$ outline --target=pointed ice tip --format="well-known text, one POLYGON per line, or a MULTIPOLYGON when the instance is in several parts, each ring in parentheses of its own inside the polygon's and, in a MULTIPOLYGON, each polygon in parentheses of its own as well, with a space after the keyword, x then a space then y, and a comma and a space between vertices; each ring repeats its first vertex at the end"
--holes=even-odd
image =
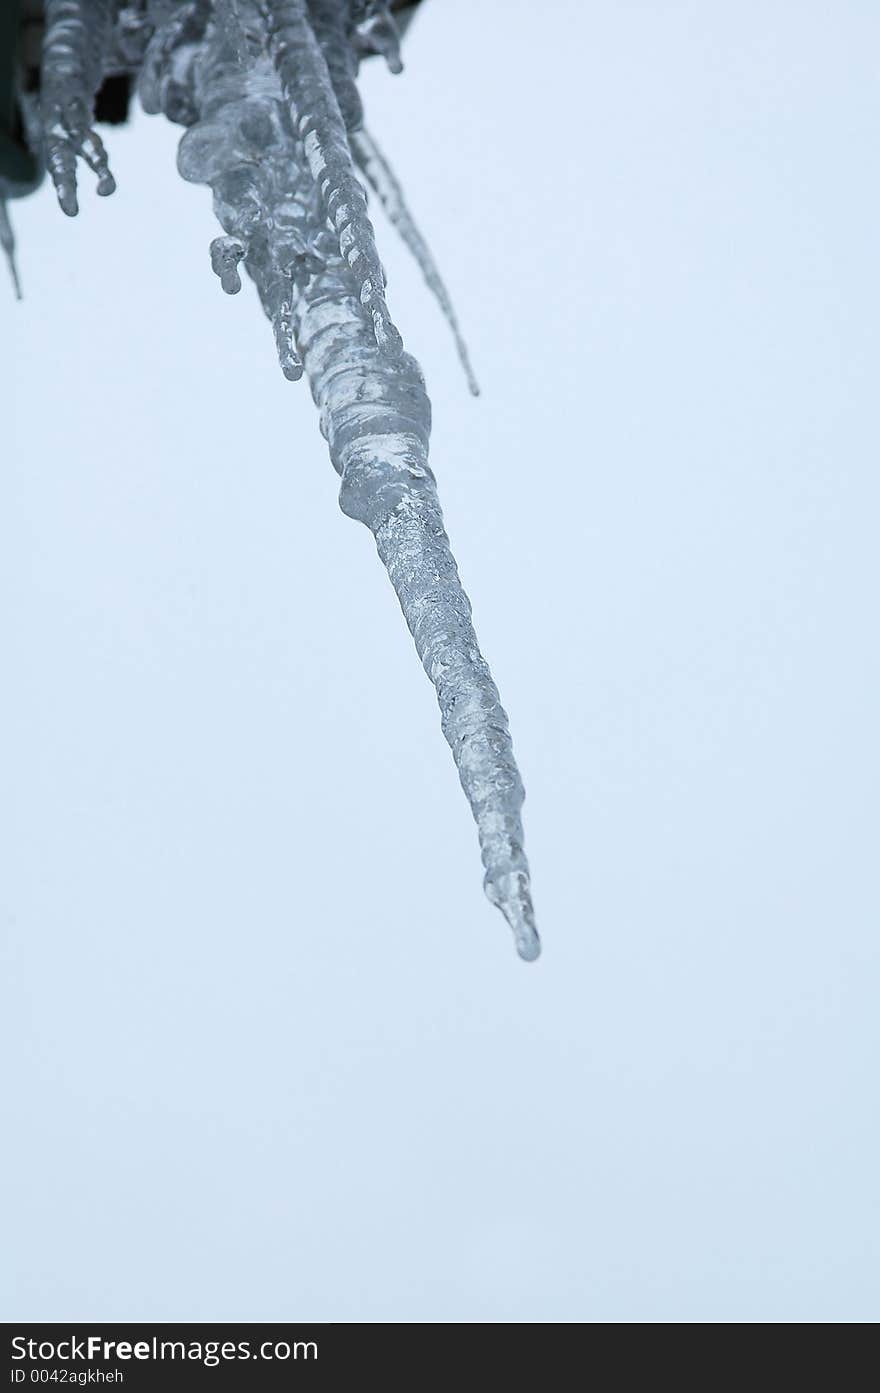
POLYGON ((286 379, 293 382, 298 381, 303 377, 303 364, 298 360, 294 360, 288 359, 281 364, 283 374, 286 379))
POLYGON ((541 945, 536 926, 528 876, 523 870, 500 875, 495 882, 487 881, 484 888, 488 898, 501 910, 513 933, 517 952, 523 961, 534 961, 540 956, 541 945))
POLYGON ((112 195, 116 190, 117 185, 114 176, 108 172, 102 176, 97 186, 97 192, 99 196, 104 197, 112 195))
POLYGON ((529 937, 516 940, 516 946, 517 952, 521 959, 528 962, 534 961, 540 956, 541 950, 541 943, 537 932, 533 931, 529 937))

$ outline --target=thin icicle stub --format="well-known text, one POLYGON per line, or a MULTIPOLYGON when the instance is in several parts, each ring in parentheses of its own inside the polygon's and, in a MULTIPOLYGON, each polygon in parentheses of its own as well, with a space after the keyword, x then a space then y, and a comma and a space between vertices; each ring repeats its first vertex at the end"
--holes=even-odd
POLYGON ((356 83, 358 59, 347 32, 347 6, 336 0, 308 0, 309 22, 323 54, 345 127, 350 132, 363 125, 363 109, 356 83))
POLYGON ((103 196, 113 193, 116 187, 103 144, 93 128, 95 97, 103 76, 104 61, 110 41, 114 8, 113 0, 46 0, 46 7, 41 76, 41 114, 47 167, 63 211, 71 217, 78 213, 76 168, 78 156, 85 161, 98 178, 97 192, 103 196))
POLYGON ((239 66, 245 65, 248 60, 247 46, 238 11, 237 0, 215 0, 215 12, 218 29, 226 46, 234 57, 239 66))
POLYGON ((355 159, 378 198, 387 216, 416 260, 428 287, 434 295, 451 330, 459 358, 472 394, 478 396, 480 391, 449 293, 435 263, 431 252, 410 211, 401 185, 378 144, 368 130, 362 129, 351 133, 350 142, 355 159))

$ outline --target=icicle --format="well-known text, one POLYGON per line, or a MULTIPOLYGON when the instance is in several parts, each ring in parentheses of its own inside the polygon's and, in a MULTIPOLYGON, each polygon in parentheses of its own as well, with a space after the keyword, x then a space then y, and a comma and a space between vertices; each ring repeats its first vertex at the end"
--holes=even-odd
POLYGON ((9 269, 16 299, 20 301, 23 297, 16 263, 15 250, 15 238, 9 217, 5 198, 0 197, 0 245, 5 255, 9 269))
POLYGON ((240 67, 247 63, 247 46, 238 11, 237 0, 215 0, 215 10, 218 27, 229 50, 240 67))
POLYGON ((415 222, 406 202, 402 187, 380 148, 366 128, 351 134, 350 141, 355 159, 378 198, 388 217, 413 255, 421 270, 426 283, 434 295, 451 330, 462 367, 472 394, 477 397, 480 391, 449 294, 434 261, 428 245, 415 222))
MULTIPOLYGON (((272 328, 283 373, 293 381, 307 371, 334 467, 341 476, 340 501, 343 512, 370 527, 426 672, 435 687, 444 731, 478 829, 488 897, 505 913, 521 957, 533 960, 539 952, 521 824, 523 791, 499 694, 478 645, 470 609, 447 538, 428 455, 430 407, 419 366, 403 348, 384 299, 384 277, 346 129, 347 117, 357 157, 450 322, 473 391, 476 387, 449 297, 390 168, 372 138, 356 131, 360 105, 352 98, 354 57, 345 48, 384 50, 391 66, 400 67, 389 7, 372 0, 136 0, 113 38, 115 54, 130 43, 133 54, 146 46, 139 79, 143 105, 190 126, 180 143, 178 166, 183 177, 210 185, 222 234, 211 243, 211 265, 227 294, 240 291, 242 265, 254 282, 272 328)), ((101 77, 102 24, 113 0, 48 0, 43 79, 43 123, 53 178, 66 211, 75 211, 75 162, 82 153, 106 184, 106 157, 89 128, 93 98, 101 77)))
POLYGON ((343 0, 307 0, 310 23, 324 56, 343 120, 348 133, 363 125, 363 108, 355 81, 358 65, 356 53, 346 33, 347 5, 343 0))
POLYGON ((387 0, 367 0, 354 8, 354 21, 353 34, 356 46, 362 53, 369 54, 374 53, 383 56, 389 69, 395 76, 404 71, 400 53, 400 35, 387 0))
POLYGON ((102 80, 104 56, 109 43, 113 7, 112 0, 46 0, 46 7, 41 76, 41 113, 46 153, 46 163, 63 211, 71 217, 77 214, 76 157, 81 156, 98 177, 97 193, 103 196, 111 194, 116 187, 102 142, 92 128, 95 95, 102 80))
MULTIPOLYGON (((240 66, 223 30, 205 48, 199 68, 202 114, 182 138, 178 154, 178 170, 188 180, 210 184, 214 195, 214 211, 227 236, 211 243, 211 265, 229 294, 241 288, 238 265, 242 260, 258 291, 264 310, 271 323, 280 365, 286 380, 297 381, 304 371, 294 342, 291 315, 292 272, 312 252, 299 231, 290 192, 299 176, 293 130, 282 126, 286 116, 278 80, 268 59, 256 58, 252 66, 240 66)), ((253 18, 253 6, 242 0, 240 18, 253 18)))
POLYGON ((155 27, 155 19, 147 13, 147 0, 134 0, 128 4, 123 3, 118 11, 108 53, 107 70, 115 72, 127 71, 132 72, 139 70, 155 27))
POLYGON ((199 116, 195 93, 195 69, 199 59, 206 28, 211 16, 211 0, 187 0, 170 9, 155 30, 146 50, 139 78, 139 94, 144 111, 151 115, 162 112, 176 124, 191 125, 199 116))
POLYGON ((401 351, 402 340, 390 317, 384 295, 384 275, 376 249, 373 229, 368 217, 364 192, 354 173, 344 125, 325 60, 308 19, 305 0, 267 0, 269 47, 295 127, 314 180, 320 189, 323 206, 339 238, 340 251, 357 280, 361 303, 370 315, 377 344, 390 355, 401 351))
POLYGON ((431 409, 417 363, 406 353, 392 360, 377 352, 365 328, 354 289, 344 267, 337 261, 294 291, 294 317, 297 337, 334 465, 341 476, 340 505, 345 513, 370 527, 426 672, 436 689, 443 731, 449 744, 477 826, 485 872, 484 886, 488 898, 504 912, 521 958, 532 961, 541 952, 532 905, 520 814, 524 793, 512 749, 507 719, 472 626, 470 605, 457 573, 427 457, 431 409))

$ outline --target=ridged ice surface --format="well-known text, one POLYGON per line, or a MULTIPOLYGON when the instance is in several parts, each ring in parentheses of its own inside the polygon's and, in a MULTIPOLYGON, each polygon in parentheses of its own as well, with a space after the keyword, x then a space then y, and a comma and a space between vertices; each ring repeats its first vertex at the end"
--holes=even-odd
POLYGON ((429 247, 408 206, 403 189, 393 170, 375 139, 366 129, 353 131, 350 140, 353 156, 390 220, 413 255, 451 330, 461 364, 472 395, 479 396, 479 387, 472 368, 468 352, 449 293, 435 263, 429 247))
POLYGON ((472 392, 478 390, 448 292, 391 167, 366 128, 356 82, 359 62, 370 53, 381 54, 395 73, 402 67, 394 18, 385 0, 132 0, 123 7, 106 0, 49 0, 44 50, 43 137, 45 156, 65 212, 76 212, 76 158, 81 155, 99 175, 99 192, 109 192, 106 158, 89 124, 103 65, 136 73, 143 106, 188 127, 179 145, 178 166, 183 178, 210 186, 221 233, 209 243, 210 266, 226 294, 240 292, 242 270, 252 279, 272 328, 281 369, 290 381, 306 373, 340 484, 340 507, 371 530, 440 707, 442 725, 478 829, 488 897, 503 911, 524 960, 539 955, 521 822, 523 792, 504 709, 480 648, 445 528, 428 456, 431 410, 420 367, 404 349, 386 302, 385 281, 359 169, 419 264, 452 330, 472 392))
POLYGON ((333 462, 342 479, 339 501, 344 512, 371 528, 425 670, 436 690, 443 728, 477 825, 485 871, 484 890, 509 921, 520 956, 531 960, 539 954, 521 820, 524 791, 513 753, 507 718, 473 629, 470 604, 461 583, 446 532, 428 457, 430 407, 419 366, 408 353, 390 361, 377 352, 342 265, 332 263, 296 291, 294 302, 296 333, 333 462))

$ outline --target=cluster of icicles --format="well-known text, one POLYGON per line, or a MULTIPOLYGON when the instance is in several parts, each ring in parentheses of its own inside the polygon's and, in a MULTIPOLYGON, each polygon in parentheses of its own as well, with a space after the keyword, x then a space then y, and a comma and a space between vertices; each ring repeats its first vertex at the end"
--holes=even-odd
POLYGON ((399 35, 385 0, 181 0, 47 0, 38 121, 43 157, 65 213, 77 212, 77 164, 81 159, 95 174, 100 195, 116 188, 104 146, 93 128, 95 96, 106 74, 135 73, 142 107, 185 126, 177 161, 183 178, 209 185, 222 234, 210 244, 211 264, 226 293, 238 293, 242 266, 253 281, 273 330, 281 367, 288 380, 308 376, 334 466, 341 477, 342 511, 370 527, 440 706, 443 727, 478 828, 488 898, 505 913, 521 957, 533 960, 539 953, 521 828, 522 784, 515 764, 506 716, 479 645, 446 533, 428 458, 430 406, 419 366, 405 350, 390 314, 361 174, 414 254, 451 326, 472 392, 478 391, 447 293, 382 151, 365 128, 356 80, 360 58, 378 52, 394 72, 400 71, 399 35))

